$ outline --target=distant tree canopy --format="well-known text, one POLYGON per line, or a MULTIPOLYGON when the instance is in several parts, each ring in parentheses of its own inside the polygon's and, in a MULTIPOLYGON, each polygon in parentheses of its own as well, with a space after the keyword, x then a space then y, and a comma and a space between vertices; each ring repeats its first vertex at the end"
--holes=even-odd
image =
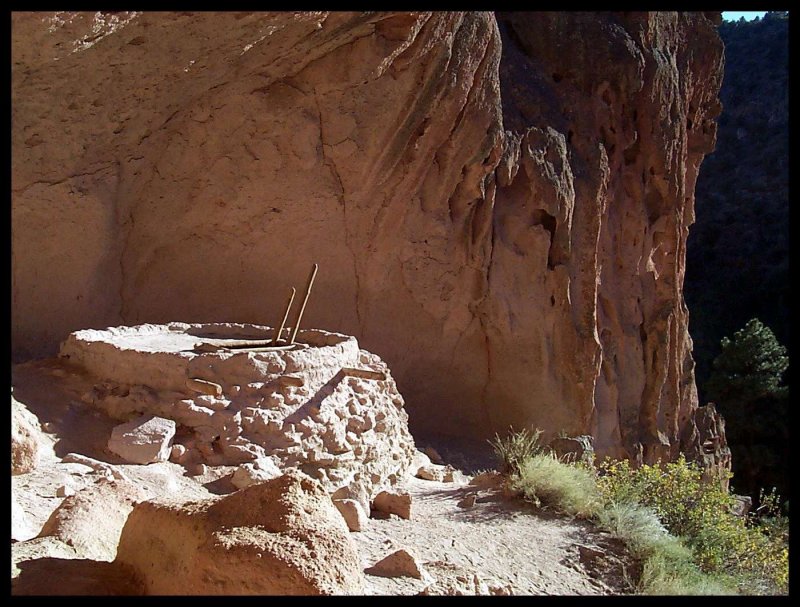
POLYGON ((781 345, 771 330, 757 319, 752 319, 731 338, 724 337, 721 343, 722 350, 713 362, 713 371, 705 387, 705 394, 713 401, 726 420, 726 433, 733 457, 732 468, 733 472, 732 487, 737 491, 751 495, 757 503, 761 491, 775 488, 784 499, 789 499, 790 483, 789 406, 788 389, 783 383, 783 377, 790 364, 785 346, 781 345))
POLYGON ((706 385, 706 393, 709 399, 721 405, 723 411, 735 404, 751 404, 765 398, 783 398, 787 396, 787 388, 781 384, 784 373, 789 365, 789 359, 786 353, 786 348, 778 342, 773 332, 758 319, 752 319, 741 329, 735 333, 733 339, 726 337, 721 340, 722 351, 713 362, 713 372, 706 385))

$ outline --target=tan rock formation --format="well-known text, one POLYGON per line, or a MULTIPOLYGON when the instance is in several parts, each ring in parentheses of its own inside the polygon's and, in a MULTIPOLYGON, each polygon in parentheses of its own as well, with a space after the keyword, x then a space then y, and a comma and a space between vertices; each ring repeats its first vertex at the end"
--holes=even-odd
POLYGON ((35 469, 39 462, 42 447, 49 444, 43 433, 38 420, 26 407, 12 396, 11 401, 11 474, 15 475, 28 473, 35 469))
POLYGON ((73 547, 81 558, 103 561, 113 561, 116 556, 120 535, 135 502, 146 497, 146 492, 130 482, 100 480, 98 483, 85 488, 71 496, 66 497, 50 516, 39 533, 39 537, 54 537, 73 547))
POLYGON ((116 562, 131 567, 144 581, 147 594, 275 594, 279 595, 358 594, 363 588, 363 578, 359 558, 344 521, 320 483, 301 474, 286 474, 276 479, 252 486, 219 499, 180 505, 149 502, 140 503, 134 508, 122 533, 116 562))
POLYGON ((354 335, 390 365, 411 411, 412 427, 488 436, 511 425, 594 436, 597 453, 651 460, 690 447, 696 396, 683 292, 686 235, 693 220, 693 189, 700 161, 713 146, 723 50, 709 13, 550 13, 498 15, 487 13, 12 13, 12 266, 15 357, 51 352, 70 330, 126 323, 184 321, 276 322, 289 287, 301 280, 313 260, 321 265, 304 323, 354 335))

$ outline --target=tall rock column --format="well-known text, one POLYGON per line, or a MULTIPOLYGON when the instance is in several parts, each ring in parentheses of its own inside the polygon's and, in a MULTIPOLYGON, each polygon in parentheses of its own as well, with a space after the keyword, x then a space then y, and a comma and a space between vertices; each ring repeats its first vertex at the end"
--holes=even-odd
POLYGON ((598 454, 652 461, 675 456, 692 433, 697 399, 683 286, 686 238, 693 219, 694 186, 700 161, 714 147, 723 49, 714 27, 718 15, 663 13, 512 13, 499 15, 504 47, 500 75, 507 143, 498 172, 494 241, 486 313, 494 330, 487 335, 497 363, 486 394, 496 425, 507 422, 595 435, 598 454))

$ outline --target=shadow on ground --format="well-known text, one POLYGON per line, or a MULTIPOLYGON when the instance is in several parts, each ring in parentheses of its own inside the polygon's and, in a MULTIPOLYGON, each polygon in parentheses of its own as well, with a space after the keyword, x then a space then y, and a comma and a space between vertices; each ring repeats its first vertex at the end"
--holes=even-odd
POLYGON ((19 563, 20 575, 12 579, 11 590, 13 595, 143 595, 144 593, 141 585, 129 569, 119 564, 85 559, 41 558, 19 563))

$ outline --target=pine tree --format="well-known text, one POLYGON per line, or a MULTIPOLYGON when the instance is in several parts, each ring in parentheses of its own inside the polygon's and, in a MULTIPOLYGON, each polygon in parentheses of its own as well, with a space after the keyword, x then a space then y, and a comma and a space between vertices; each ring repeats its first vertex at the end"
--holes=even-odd
POLYGON ((727 439, 733 455, 733 471, 732 488, 752 496, 757 507, 761 490, 776 487, 780 496, 789 497, 789 475, 790 447, 788 429, 788 387, 782 384, 783 375, 789 365, 786 348, 780 344, 771 330, 757 319, 752 319, 730 339, 726 337, 721 340, 722 351, 713 362, 713 372, 705 387, 706 398, 716 403, 718 411, 725 417, 727 439))
POLYGON ((741 329, 735 333, 732 340, 726 337, 721 340, 722 351, 713 362, 713 372, 706 385, 706 393, 709 399, 717 403, 723 411, 731 405, 753 403, 764 398, 784 398, 787 394, 787 388, 781 385, 783 375, 789 364, 786 348, 778 342, 773 332, 757 319, 752 319, 741 329))

